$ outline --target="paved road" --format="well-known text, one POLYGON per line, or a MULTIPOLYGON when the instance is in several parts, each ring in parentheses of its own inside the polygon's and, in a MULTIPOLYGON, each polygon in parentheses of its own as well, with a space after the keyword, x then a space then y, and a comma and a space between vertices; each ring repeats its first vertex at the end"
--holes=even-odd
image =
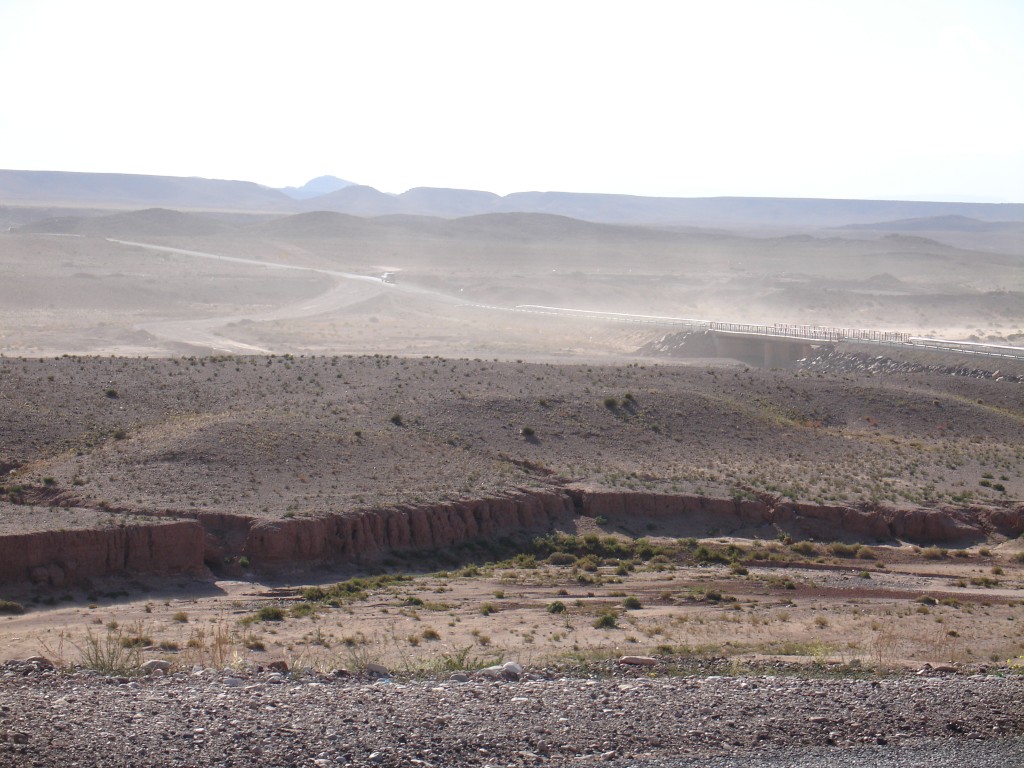
POLYGON ((469 304, 462 299, 413 285, 384 283, 380 277, 314 267, 223 255, 145 243, 107 238, 109 242, 127 246, 191 257, 263 268, 269 270, 289 270, 318 274, 326 277, 324 293, 302 301, 265 311, 247 312, 229 316, 204 317, 139 323, 134 327, 166 341, 208 348, 217 353, 238 354, 267 354, 271 350, 231 339, 227 328, 230 324, 245 321, 257 322, 293 319, 323 314, 364 301, 387 291, 424 296, 449 304, 469 304))

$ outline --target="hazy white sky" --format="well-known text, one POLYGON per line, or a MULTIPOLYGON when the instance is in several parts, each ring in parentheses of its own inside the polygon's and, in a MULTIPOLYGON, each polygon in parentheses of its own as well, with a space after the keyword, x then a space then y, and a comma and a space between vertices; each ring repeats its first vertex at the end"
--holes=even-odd
POLYGON ((244 179, 272 186, 297 185, 317 175, 332 174, 394 193, 419 185, 494 190, 561 190, 681 196, 744 195, 969 200, 1024 202, 1024 2, 1020 0, 618 0, 409 0, 266 2, 223 0, 0 0, 0 168, 119 172, 244 179))

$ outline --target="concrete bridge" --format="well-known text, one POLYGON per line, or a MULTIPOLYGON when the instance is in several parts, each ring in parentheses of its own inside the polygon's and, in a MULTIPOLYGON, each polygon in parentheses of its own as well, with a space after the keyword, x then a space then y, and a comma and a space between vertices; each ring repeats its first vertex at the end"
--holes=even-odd
POLYGON ((821 347, 831 347, 841 343, 868 344, 891 347, 915 348, 1024 360, 1024 348, 969 342, 913 337, 909 333, 847 328, 785 324, 761 325, 574 309, 536 305, 517 305, 515 311, 537 314, 547 314, 605 321, 633 323, 684 330, 709 332, 713 338, 717 355, 768 367, 786 367, 821 347))

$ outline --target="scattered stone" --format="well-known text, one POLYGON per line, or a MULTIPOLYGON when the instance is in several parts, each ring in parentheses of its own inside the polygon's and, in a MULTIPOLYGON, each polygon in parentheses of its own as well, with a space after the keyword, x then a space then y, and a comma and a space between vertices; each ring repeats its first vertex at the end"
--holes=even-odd
POLYGON ((145 674, 150 675, 158 671, 163 674, 169 673, 172 664, 168 661, 163 659, 151 659, 142 664, 140 668, 145 674))

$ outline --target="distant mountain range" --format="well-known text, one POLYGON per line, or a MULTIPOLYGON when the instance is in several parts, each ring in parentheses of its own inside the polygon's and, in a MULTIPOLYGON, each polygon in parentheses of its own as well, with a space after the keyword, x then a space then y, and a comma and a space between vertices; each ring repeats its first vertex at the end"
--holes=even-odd
POLYGON ((502 196, 483 191, 418 187, 396 195, 326 175, 299 187, 275 189, 250 182, 146 175, 0 170, 0 206, 20 205, 134 209, 157 207, 197 210, 291 214, 312 211, 328 211, 370 218, 397 214, 452 218, 489 213, 546 213, 594 222, 684 227, 850 227, 877 229, 928 229, 928 221, 938 219, 939 229, 952 223, 964 228, 963 218, 979 222, 1024 222, 1024 204, 955 203, 822 199, 721 197, 711 198, 674 198, 567 192, 521 192, 502 196))

